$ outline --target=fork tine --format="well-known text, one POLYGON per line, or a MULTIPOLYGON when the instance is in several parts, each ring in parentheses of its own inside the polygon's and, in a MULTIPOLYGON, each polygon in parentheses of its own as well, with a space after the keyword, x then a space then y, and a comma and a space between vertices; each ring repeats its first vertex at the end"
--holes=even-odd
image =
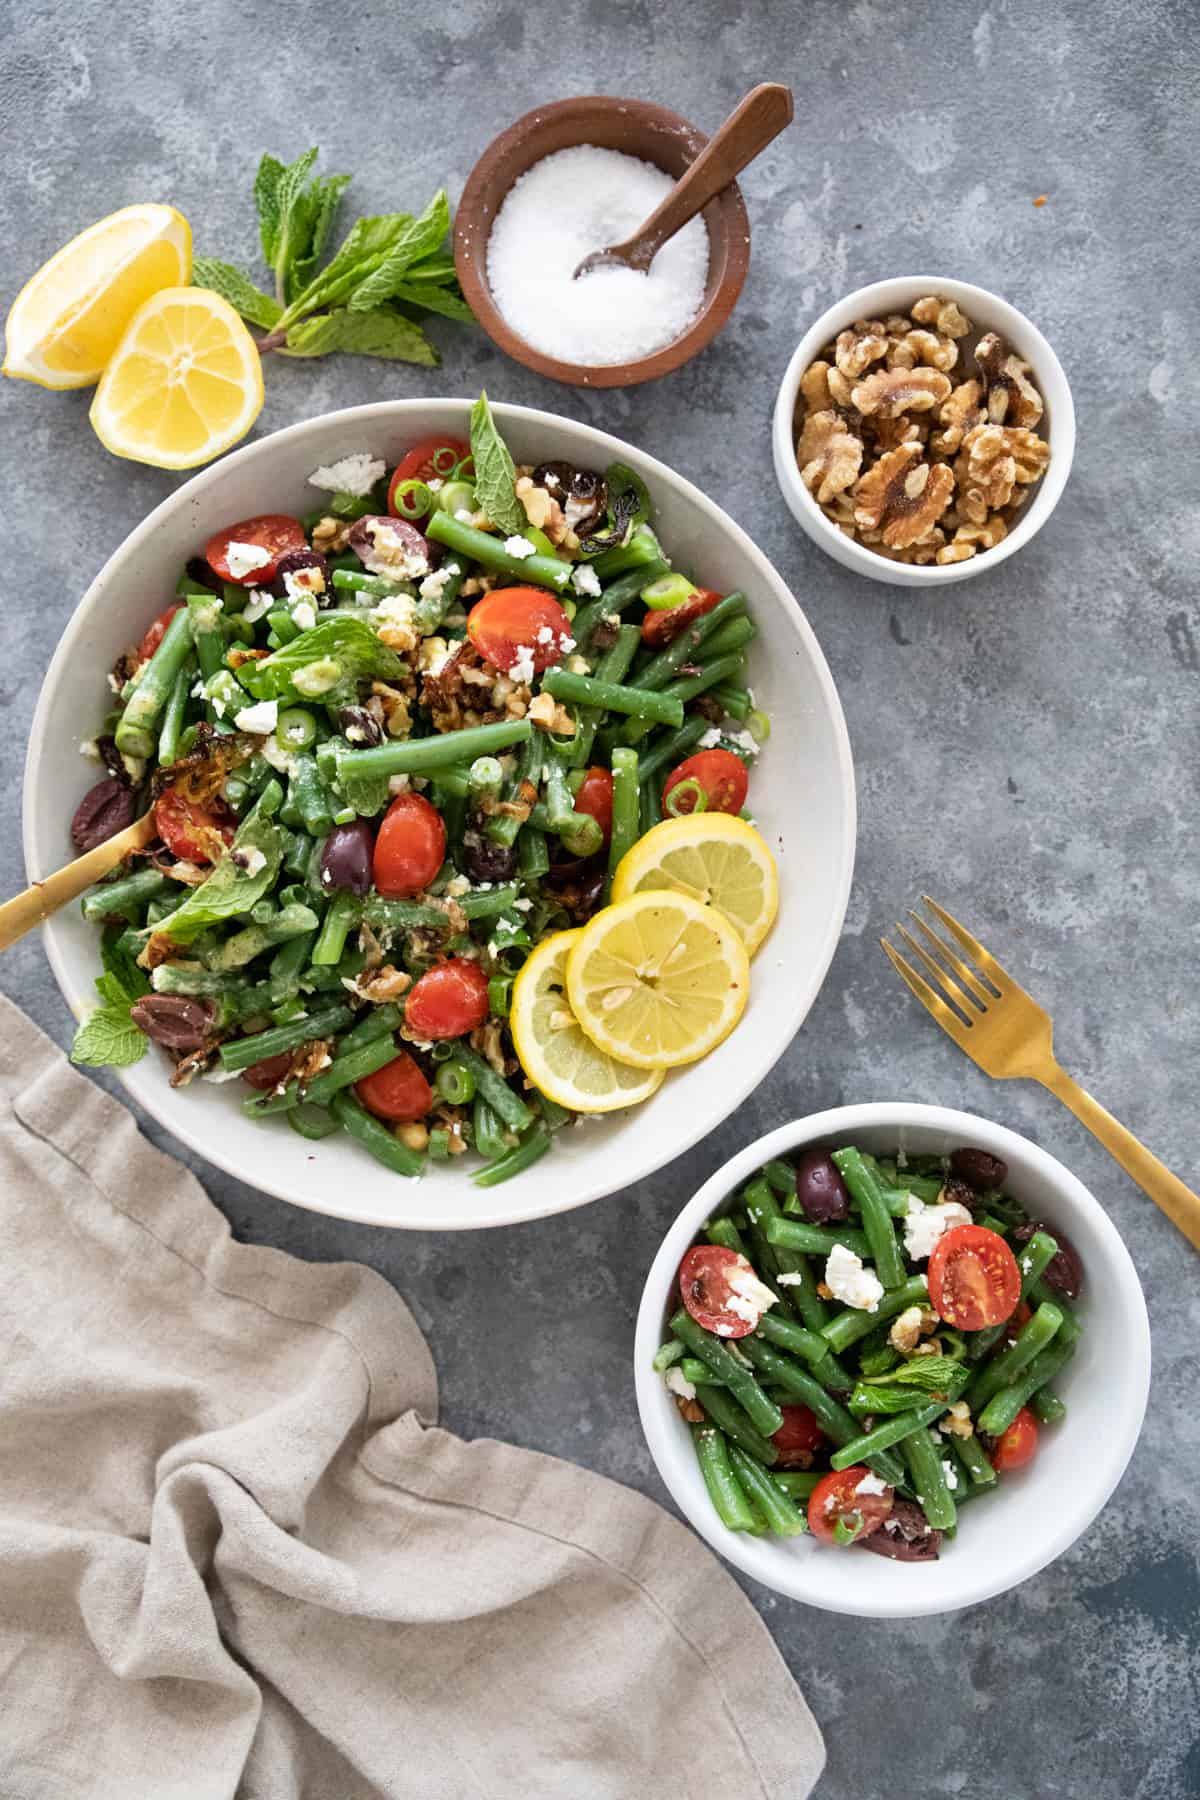
POLYGON ((940 935, 934 932, 920 915, 910 909, 909 917, 935 951, 966 985, 969 991, 985 1009, 995 999, 995 995, 986 987, 978 975, 955 952, 940 935))
POLYGON ((906 947, 919 958, 932 977, 934 984, 958 1006, 964 1015, 967 1023, 971 1023, 984 1008, 980 1006, 975 1006, 946 970, 929 955, 921 945, 903 925, 897 923, 896 929, 906 947))
POLYGON ((886 939, 880 939, 881 945, 895 969, 911 990, 948 1034, 962 1048, 966 1047, 967 1028, 957 1014, 905 960, 886 939))
POLYGON ((922 895, 923 902, 952 935, 967 954, 972 957, 998 989, 1003 982, 1015 987, 1020 986, 976 938, 971 935, 957 920, 928 895, 922 895))

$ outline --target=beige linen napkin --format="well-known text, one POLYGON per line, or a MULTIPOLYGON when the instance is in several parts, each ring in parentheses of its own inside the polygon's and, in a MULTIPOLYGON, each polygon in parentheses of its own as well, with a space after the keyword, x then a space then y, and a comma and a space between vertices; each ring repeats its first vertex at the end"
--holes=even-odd
POLYGON ((69 1067, 58 1049, 0 996, 0 1792, 6 1800, 469 1800, 637 1800, 656 1791, 691 1800, 808 1796, 824 1762, 819 1731, 753 1608, 702 1543, 642 1496, 564 1462, 488 1440, 466 1444, 435 1428, 435 1369, 411 1315, 384 1280, 356 1264, 314 1265, 235 1241, 192 1175, 142 1138, 128 1112, 69 1067))

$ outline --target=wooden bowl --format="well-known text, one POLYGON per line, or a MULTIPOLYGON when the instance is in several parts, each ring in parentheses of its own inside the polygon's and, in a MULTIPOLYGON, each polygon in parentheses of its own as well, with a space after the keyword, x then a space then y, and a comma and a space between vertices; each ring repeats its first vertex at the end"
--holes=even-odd
POLYGON ((602 96, 582 96, 537 108, 519 119, 492 142, 470 173, 457 211, 454 237, 456 265, 461 286, 481 325, 501 349, 522 364, 565 384, 590 387, 623 387, 652 380, 681 366, 704 348, 726 324, 742 288, 749 263, 750 237, 748 216, 739 187, 732 183, 702 210, 711 248, 707 284, 700 313, 682 335, 651 355, 623 364, 588 365, 571 363, 543 354, 514 332, 495 305, 487 275, 487 246, 496 214, 517 179, 536 162, 553 153, 582 143, 617 150, 652 163, 677 180, 705 146, 708 138, 678 114, 653 103, 602 96))

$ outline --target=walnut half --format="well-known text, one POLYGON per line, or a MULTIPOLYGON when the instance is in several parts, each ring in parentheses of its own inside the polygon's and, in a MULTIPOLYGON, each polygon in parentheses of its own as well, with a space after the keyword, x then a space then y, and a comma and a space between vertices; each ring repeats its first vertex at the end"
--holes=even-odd
POLYGON ((946 465, 925 463, 920 444, 905 444, 884 455, 858 482, 854 490, 856 523, 862 531, 878 531, 888 549, 905 549, 915 544, 936 525, 954 493, 954 476, 946 465))
POLYGON ((827 503, 851 486, 858 476, 862 464, 863 448, 861 440, 850 431, 836 412, 829 410, 809 413, 797 444, 797 460, 803 481, 821 504, 827 503))

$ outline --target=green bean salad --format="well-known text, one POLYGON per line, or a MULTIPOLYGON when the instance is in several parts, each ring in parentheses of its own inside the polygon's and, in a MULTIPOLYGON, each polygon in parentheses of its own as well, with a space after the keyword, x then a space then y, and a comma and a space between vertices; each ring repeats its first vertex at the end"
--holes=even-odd
POLYGON ((807 1531, 823 1542, 863 1548, 901 1562, 936 1560, 943 1537, 955 1535, 958 1509, 1033 1459, 1040 1429, 1066 1416, 1053 1384, 1074 1353, 1081 1329, 1073 1304, 1083 1286, 1081 1261, 1064 1234, 1032 1219, 1006 1190, 1007 1166, 985 1151, 965 1147, 948 1156, 876 1156, 852 1146, 770 1161, 680 1262, 680 1302, 654 1363, 690 1426, 706 1489, 719 1519, 732 1531, 792 1537, 807 1531))
POLYGON ((390 1170, 410 1178, 471 1148, 486 1160, 474 1179, 488 1186, 528 1169, 572 1115, 524 1078, 507 1025, 514 978, 532 949, 553 932, 584 923, 605 900, 616 864, 665 813, 742 809, 754 756, 769 727, 745 683, 746 651, 755 634, 744 595, 704 589, 674 568, 653 527, 653 501, 637 474, 619 463, 600 473, 557 461, 517 470, 483 394, 472 412, 470 442, 438 435, 411 446, 392 468, 365 449, 311 475, 323 501, 307 518, 260 514, 217 531, 181 572, 175 596, 109 675, 116 702, 95 741, 82 747, 109 771, 77 808, 71 836, 82 854, 152 808, 153 836, 83 900, 83 916, 101 928, 100 1006, 79 1030, 72 1055, 79 1063, 128 1065, 156 1042, 171 1061, 171 1082, 243 1080, 245 1112, 317 1140, 343 1130, 390 1170))

